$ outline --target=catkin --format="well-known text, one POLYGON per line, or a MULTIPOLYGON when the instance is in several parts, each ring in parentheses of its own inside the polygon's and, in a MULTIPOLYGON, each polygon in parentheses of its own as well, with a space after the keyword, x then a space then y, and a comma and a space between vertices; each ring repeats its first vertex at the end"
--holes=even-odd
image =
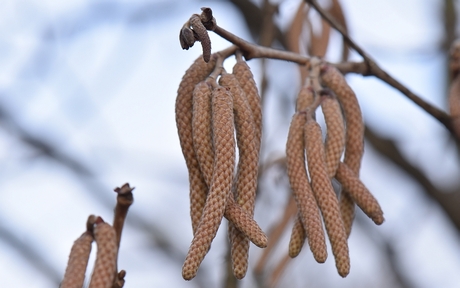
POLYGON ((345 128, 340 105, 337 100, 329 93, 324 93, 322 97, 321 107, 324 115, 327 128, 327 134, 325 144, 326 162, 329 178, 333 178, 339 165, 341 156, 342 156, 345 146, 345 128))
POLYGON ((89 288, 108 288, 112 287, 113 281, 115 276, 117 264, 117 257, 118 251, 116 233, 112 226, 104 222, 100 223, 97 223, 94 228, 94 237, 97 244, 97 254, 94 269, 89 286, 89 288))
POLYGON ((212 120, 213 144, 215 155, 213 172, 211 184, 201 219, 191 244, 182 269, 182 275, 185 280, 190 280, 195 277, 198 269, 201 263, 209 249, 212 241, 216 234, 225 211, 226 201, 228 194, 231 189, 235 163, 235 149, 233 109, 232 97, 228 91, 222 87, 218 87, 213 90, 212 109, 212 120))
POLYGON ((252 111, 255 124, 255 135, 258 140, 256 144, 257 150, 260 150, 261 141, 262 137, 262 120, 262 109, 261 98, 259 95, 256 82, 248 64, 244 60, 240 60, 233 66, 233 73, 238 81, 241 87, 245 93, 249 104, 252 111))
POLYGON ((346 164, 341 163, 338 167, 336 175, 336 179, 342 184, 342 187, 348 191, 350 195, 356 203, 369 218, 370 218, 378 225, 382 224, 384 220, 383 212, 380 206, 375 198, 364 185, 356 176, 346 164))
MULTIPOLYGON (((334 67, 328 65, 324 65, 321 70, 321 79, 337 96, 343 109, 346 123, 346 139, 344 159, 344 163, 350 168, 358 177, 362 158, 364 151, 364 127, 361 110, 356 95, 346 82, 344 76, 334 67)), ((354 216, 354 203, 351 197, 346 190, 343 190, 340 200, 340 204, 341 212, 347 234, 349 236, 351 232, 351 229, 354 216)))
POLYGON ((295 219, 294 225, 292 229, 291 236, 289 244, 289 255, 292 259, 298 256, 305 242, 306 237, 306 233, 301 220, 301 216, 299 212, 295 219))
POLYGON ((193 91, 193 104, 192 127, 193 146, 202 174, 207 185, 209 187, 211 183, 214 156, 212 140, 212 123, 211 106, 212 90, 210 85, 206 81, 202 81, 196 85, 193 91))
POLYGON ((298 94, 296 102, 296 111, 303 111, 309 107, 314 101, 314 91, 312 86, 311 85, 309 80, 307 79, 305 84, 301 89, 298 94))
POLYGON ((205 62, 209 62, 210 61, 211 51, 211 42, 207 31, 201 20, 200 16, 196 14, 192 15, 189 21, 192 28, 195 33, 194 34, 201 43, 203 52, 203 58, 205 62))
POLYGON ((197 58, 184 75, 178 89, 175 107, 176 121, 181 148, 184 156, 189 174, 190 192, 190 212, 193 232, 195 233, 199 223, 205 203, 208 188, 202 175, 200 169, 193 146, 192 128, 193 102, 193 92, 194 88, 199 82, 204 80, 213 70, 217 59, 217 55, 213 55, 209 63, 205 63, 202 57, 197 58))
POLYGON ((238 205, 233 201, 235 201, 232 197, 228 197, 227 201, 227 205, 225 213, 225 216, 235 228, 242 232, 247 238, 257 246, 261 248, 267 247, 267 243, 268 241, 267 237, 253 218, 238 205))
POLYGON ((310 173, 312 188, 317 202, 322 214, 331 245, 332 251, 334 255, 337 269, 339 274, 344 278, 348 275, 350 267, 350 263, 346 232, 344 226, 341 216, 338 202, 328 175, 325 160, 325 154, 320 126, 309 116, 304 127, 305 142, 308 167, 310 173))
POLYGON ((323 263, 327 257, 327 252, 324 231, 322 226, 321 219, 317 204, 309 183, 305 165, 304 134, 303 127, 305 123, 305 113, 295 113, 290 125, 286 147, 287 165, 288 178, 296 200, 298 210, 300 214, 310 248, 317 262, 323 263))
POLYGON ((83 287, 85 276, 85 274, 91 250, 91 246, 94 239, 90 231, 86 231, 75 241, 73 245, 70 253, 68 262, 63 281, 61 283, 60 288, 66 288, 83 287))
MULTIPOLYGON (((228 88, 233 98, 235 124, 237 144, 238 144, 239 158, 236 177, 233 186, 233 190, 238 203, 251 217, 254 213, 254 205, 257 186, 259 152, 256 146, 255 124, 249 104, 245 94, 235 76, 231 74, 224 73, 220 79, 220 84, 224 87, 228 88)), ((234 274, 237 279, 241 279, 245 276, 248 265, 248 258, 249 242, 246 236, 230 225, 229 228, 231 243, 231 252, 234 274)))
MULTIPOLYGON (((207 185, 211 185, 212 172, 214 161, 214 154, 212 140, 211 105, 212 91, 208 83, 202 81, 195 87, 194 92, 193 118, 192 120, 194 147, 202 173, 207 185)), ((229 225, 234 225, 240 231, 252 242, 259 247, 266 247, 267 238, 256 222, 252 219, 252 215, 242 210, 243 208, 238 205, 233 198, 233 193, 229 193, 228 196, 224 217, 230 221, 229 225)))

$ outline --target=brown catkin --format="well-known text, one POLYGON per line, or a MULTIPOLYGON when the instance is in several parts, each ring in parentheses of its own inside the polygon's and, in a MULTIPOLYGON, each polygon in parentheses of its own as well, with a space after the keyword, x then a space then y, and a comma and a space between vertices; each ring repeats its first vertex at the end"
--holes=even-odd
POLYGON ((252 111, 255 124, 255 130, 256 138, 258 141, 256 144, 257 149, 260 150, 263 126, 261 97, 259 95, 256 82, 248 64, 244 60, 240 60, 233 66, 233 73, 237 79, 241 87, 245 93, 249 104, 252 111))
POLYGON ((60 288, 66 288, 83 287, 85 276, 85 274, 91 250, 91 246, 93 241, 93 237, 90 231, 86 231, 75 241, 73 245, 70 253, 68 262, 63 281, 61 283, 60 288))
POLYGON ((366 215, 370 218, 378 225, 382 224, 384 220, 383 212, 380 206, 375 198, 365 186, 351 170, 346 164, 340 163, 336 174, 336 178, 342 185, 342 187, 348 191, 350 195, 356 203, 363 211, 366 215))
POLYGON ((301 220, 301 216, 302 215, 298 214, 295 219, 294 225, 292 229, 291 236, 289 244, 289 257, 294 258, 298 256, 305 242, 306 237, 306 233, 301 220))
POLYGON ((336 266, 339 274, 344 278, 348 275, 350 268, 350 263, 346 232, 344 226, 341 216, 338 202, 328 175, 325 160, 325 154, 320 126, 309 116, 305 126, 305 139, 308 168, 310 174, 313 191, 318 204, 323 216, 324 221, 331 245, 332 251, 335 257, 336 266))
POLYGON ((235 226, 235 228, 242 232, 252 242, 257 246, 261 248, 267 247, 268 238, 258 225, 254 219, 238 205, 233 201, 235 201, 232 197, 228 197, 227 201, 227 205, 225 213, 225 217, 235 226))
MULTIPOLYGON (((289 247, 289 255, 292 257, 296 257, 300 252, 305 241, 305 239, 299 239, 299 237, 306 237, 306 233, 302 223, 302 214, 298 213, 292 230, 291 235, 289 247)), ((296 103, 296 111, 305 111, 314 101, 315 96, 313 88, 309 79, 306 79, 305 83, 300 90, 297 96, 296 103)), ((324 256, 324 261, 326 258, 324 256)), ((303 128, 302 133, 303 135, 303 128)))
POLYGON ((213 90, 212 107, 212 121, 213 143, 215 154, 214 166, 211 184, 201 219, 191 244, 182 269, 182 275, 185 280, 190 280, 195 277, 199 267, 210 247, 211 243, 215 236, 222 220, 226 205, 228 194, 231 190, 235 164, 235 149, 233 109, 232 96, 224 87, 218 87, 213 90))
POLYGON ((201 20, 200 16, 196 14, 194 14, 190 19, 190 24, 192 28, 195 33, 194 34, 201 43, 203 52, 203 58, 205 62, 209 62, 210 61, 211 51, 211 42, 207 31, 201 20))
POLYGON ((309 107, 314 101, 314 92, 313 88, 310 83, 307 79, 306 83, 301 89, 298 94, 296 102, 296 111, 303 111, 309 107))
MULTIPOLYGON (((356 95, 347 83, 344 77, 335 67, 328 65, 324 65, 321 70, 321 78, 325 85, 329 87, 337 96, 343 109, 346 123, 346 139, 344 159, 344 163, 359 177, 359 172, 362 158, 364 151, 364 125, 361 110, 356 95)), ((351 232, 352 223, 354 218, 354 203, 351 197, 346 190, 343 190, 340 200, 340 207, 342 216, 347 234, 349 236, 351 232)))
MULTIPOLYGON (((214 157, 214 153, 212 145, 211 100, 212 91, 207 83, 203 81, 194 88, 193 125, 193 132, 194 146, 199 163, 201 168, 202 174, 208 186, 210 186, 211 182, 214 157)), ((226 205, 224 216, 239 230, 247 236, 249 240, 259 247, 266 247, 267 238, 256 222, 252 218, 252 214, 242 211, 243 208, 238 205, 233 198, 233 193, 229 193, 226 205)))
MULTIPOLYGON (((220 79, 220 83, 223 87, 228 88, 233 98, 234 116, 235 122, 236 136, 239 154, 239 159, 236 177, 232 187, 238 204, 251 216, 254 214, 254 205, 257 186, 259 151, 256 145, 258 141, 255 134, 255 124, 251 109, 245 94, 235 76, 236 75, 224 73, 220 79)), ((249 241, 245 235, 230 225, 229 228, 231 243, 231 254, 234 274, 237 279, 241 279, 245 276, 248 267, 249 241)))
POLYGON ((202 81, 196 85, 193 91, 193 103, 192 126, 193 147, 203 176, 206 183, 209 187, 211 183, 214 156, 212 140, 212 123, 211 106, 212 90, 210 84, 205 81, 202 81))
POLYGON ((206 196, 208 188, 202 175, 200 169, 193 146, 192 128, 193 102, 193 94, 194 88, 199 82, 204 80, 213 70, 216 62, 217 56, 213 55, 209 63, 205 63, 202 57, 198 57, 185 73, 180 84, 178 89, 175 107, 176 121, 181 148, 184 156, 189 174, 190 192, 190 212, 193 232, 195 233, 202 215, 203 208, 206 200, 206 196))
POLYGON ((335 97, 334 99, 331 94, 322 97, 321 107, 324 115, 327 128, 327 134, 325 144, 326 162, 329 178, 333 178, 339 165, 341 156, 342 156, 345 146, 345 128, 342 114, 340 105, 335 97))
POLYGON ((303 127, 305 123, 305 113, 295 113, 290 125, 286 147, 287 165, 288 178, 296 200, 298 210, 303 223, 310 248, 317 262, 323 263, 327 257, 327 252, 324 232, 318 207, 309 182, 306 170, 305 161, 303 127))
POLYGON ((89 288, 110 288, 112 286, 116 272, 118 248, 117 243, 116 233, 112 226, 104 222, 95 225, 94 232, 94 237, 97 244, 97 251, 96 260, 93 273, 90 281, 89 288))

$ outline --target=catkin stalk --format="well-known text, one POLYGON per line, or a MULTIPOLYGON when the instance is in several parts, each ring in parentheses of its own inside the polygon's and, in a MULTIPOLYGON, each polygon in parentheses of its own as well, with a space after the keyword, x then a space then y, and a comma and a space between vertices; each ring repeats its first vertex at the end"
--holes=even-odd
POLYGON ((176 121, 181 148, 184 156, 189 174, 190 192, 190 212, 193 232, 195 233, 199 223, 205 203, 208 188, 202 175, 200 169, 193 146, 192 128, 193 102, 193 92, 194 88, 199 82, 204 80, 213 70, 216 62, 217 56, 214 54, 209 63, 205 63, 202 57, 197 58, 184 75, 178 89, 175 107, 176 121))
POLYGON ((212 120, 213 139, 215 155, 212 179, 209 193, 207 197, 201 220, 194 236, 182 269, 182 275, 185 280, 190 280, 195 277, 199 267, 210 247, 211 243, 215 236, 222 220, 224 213, 228 194, 231 190, 235 164, 235 149, 233 109, 232 97, 228 91, 222 87, 218 87, 213 90, 212 109, 212 120))

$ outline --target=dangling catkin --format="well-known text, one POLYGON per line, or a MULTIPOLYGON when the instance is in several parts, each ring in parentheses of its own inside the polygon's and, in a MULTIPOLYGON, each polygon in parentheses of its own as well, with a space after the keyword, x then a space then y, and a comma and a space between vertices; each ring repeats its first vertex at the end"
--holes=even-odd
POLYGON ((227 205, 225 213, 225 217, 229 220, 229 224, 235 225, 233 226, 240 231, 253 243, 257 246, 261 248, 267 247, 268 238, 265 234, 261 229, 254 219, 237 204, 233 201, 235 201, 232 197, 228 197, 227 201, 227 205))
MULTIPOLYGON (((254 214, 254 205, 257 183, 259 152, 256 146, 257 141, 255 133, 255 122, 245 94, 234 75, 225 73, 220 77, 220 84, 224 87, 228 88, 233 98, 236 136, 239 154, 239 159, 236 177, 232 187, 238 204, 251 216, 254 214)), ((249 241, 245 235, 230 225, 229 228, 231 243, 231 252, 234 274, 237 279, 241 279, 245 276, 248 265, 248 259, 249 241)))
POLYGON ((327 128, 327 134, 325 144, 326 162, 329 178, 333 178, 340 162, 341 157, 345 147, 345 128, 340 105, 330 92, 323 92, 321 96, 322 96, 321 106, 324 116, 327 128))
POLYGON ((307 77, 306 83, 301 89, 298 94, 296 101, 296 111, 303 111, 314 102, 314 91, 308 78, 307 77))
POLYGON ((259 152, 260 148, 262 135, 262 111, 261 98, 258 92, 257 86, 250 68, 246 62, 242 60, 238 60, 233 69, 233 73, 237 79, 241 87, 245 93, 249 104, 252 111, 255 124, 255 138, 259 140, 256 144, 257 149, 259 152))
MULTIPOLYGON (((346 122, 346 139, 344 159, 344 163, 350 168, 358 177, 362 158, 364 151, 364 127, 361 110, 356 96, 352 89, 350 88, 342 74, 334 67, 328 65, 324 65, 321 70, 321 79, 337 96, 342 106, 346 122)), ((351 229, 354 216, 354 203, 347 191, 343 190, 340 201, 341 212, 347 234, 349 236, 351 232, 351 229)))
POLYGON ((192 126, 193 145, 195 152, 202 174, 207 185, 209 187, 211 183, 212 172, 214 159, 214 155, 212 143, 212 125, 211 104, 212 92, 211 85, 204 81, 202 81, 196 85, 193 91, 193 103, 192 126))
MULTIPOLYGON (((287 165, 288 178, 296 200, 298 210, 303 223, 310 248, 317 262, 323 263, 327 257, 327 252, 324 231, 322 226, 321 219, 317 204, 309 183, 305 165, 304 136, 303 126, 305 123, 305 113, 295 113, 290 125, 286 147, 287 165)), ((294 239, 291 241, 300 241, 294 239)))
POLYGON ((113 281, 115 276, 117 264, 117 257, 118 251, 116 233, 112 226, 104 222, 96 223, 94 230, 94 237, 97 244, 97 254, 94 269, 89 286, 89 288, 108 288, 112 287, 113 281))
POLYGON ((91 246, 93 241, 93 237, 91 231, 86 231, 75 241, 73 245, 70 253, 68 262, 63 281, 61 283, 60 287, 64 288, 83 287, 85 276, 85 274, 91 250, 91 246))
POLYGON ((191 244, 182 269, 183 279, 188 280, 194 278, 201 263, 209 249, 212 241, 216 234, 225 211, 226 201, 229 191, 231 191, 235 162, 235 153, 236 145, 234 137, 234 126, 232 97, 228 91, 222 87, 218 87, 213 90, 212 109, 212 122, 213 144, 215 155, 214 165, 212 179, 210 188, 203 211, 202 217, 191 244))
POLYGON ((347 165, 343 163, 340 163, 336 174, 336 178, 342 185, 342 187, 348 191, 350 195, 356 203, 369 218, 370 218, 378 225, 382 224, 384 220, 383 213, 380 206, 375 198, 364 185, 355 175, 347 165))
MULTIPOLYGON (((194 147, 202 173, 208 187, 211 185, 212 172, 214 161, 214 153, 212 145, 211 100, 212 90, 208 83, 202 81, 195 87, 194 91, 193 120, 192 118, 193 128, 193 133, 194 147)), ((233 193, 229 192, 224 216, 234 225, 252 242, 259 247, 266 247, 267 238, 256 222, 252 218, 251 214, 243 211, 243 208, 238 205, 233 198, 233 193)))
MULTIPOLYGON (((301 239, 298 237, 306 237, 306 233, 302 223, 302 213, 297 213, 297 218, 291 232, 291 235, 289 247, 289 255, 293 258, 297 256, 300 252, 305 241, 305 238, 301 239), (295 245, 302 245, 299 247, 295 245), (301 224, 300 226, 297 224, 301 224)), ((314 92, 309 78, 305 79, 305 83, 300 90, 297 96, 296 103, 296 112, 305 111, 314 101, 314 92)), ((303 135, 303 129, 301 129, 302 133, 303 135)), ((326 258, 324 256, 324 261, 326 258)))
POLYGON ((193 146, 192 128, 193 100, 193 92, 195 85, 204 80, 213 70, 216 62, 217 56, 213 55, 209 63, 205 63, 201 57, 197 58, 184 75, 178 89, 175 108, 176 119, 176 123, 182 151, 184 156, 189 174, 190 192, 190 211, 192 223, 192 227, 194 234, 198 226, 206 199, 207 190, 208 188, 202 175, 200 169, 193 146))
POLYGON ((341 216, 338 202, 328 175, 325 160, 325 154, 320 126, 309 116, 304 127, 305 142, 307 158, 308 168, 310 174, 312 187, 315 197, 322 214, 331 245, 332 251, 334 255, 338 274, 345 278, 348 274, 350 269, 350 263, 346 232, 344 226, 341 216))
POLYGON ((291 236, 289 244, 289 255, 292 259, 298 256, 304 244, 306 237, 306 233, 301 220, 301 216, 299 212, 295 219, 294 225, 292 229, 291 236))

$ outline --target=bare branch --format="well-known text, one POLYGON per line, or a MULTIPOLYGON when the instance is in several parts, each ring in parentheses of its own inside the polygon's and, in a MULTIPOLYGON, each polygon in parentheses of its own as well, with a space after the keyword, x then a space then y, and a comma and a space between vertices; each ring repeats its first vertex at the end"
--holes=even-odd
POLYGON ((340 33, 341 33, 344 39, 349 45, 352 48, 364 59, 364 62, 350 64, 342 63, 336 67, 346 66, 342 68, 349 68, 348 72, 354 72, 367 76, 371 75, 376 77, 398 90, 404 95, 444 125, 449 131, 453 135, 458 139, 460 139, 460 135, 457 134, 453 128, 452 118, 445 112, 430 104, 415 94, 381 68, 359 45, 354 42, 342 26, 326 11, 314 0, 304 0, 308 3, 335 29, 340 33))

